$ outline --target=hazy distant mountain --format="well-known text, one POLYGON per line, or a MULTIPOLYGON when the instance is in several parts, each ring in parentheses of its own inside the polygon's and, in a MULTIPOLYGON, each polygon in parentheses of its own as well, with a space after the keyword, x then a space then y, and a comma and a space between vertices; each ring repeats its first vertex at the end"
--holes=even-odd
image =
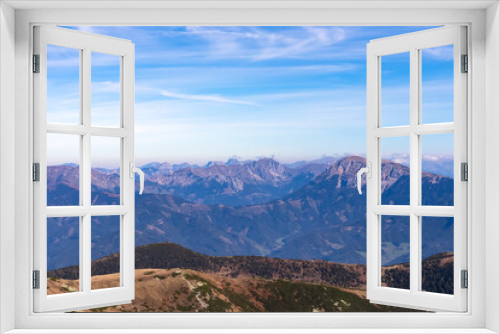
MULTIPOLYGON (((294 172, 270 158, 233 166, 217 165, 204 169, 181 169, 165 179, 159 173, 150 177, 146 187, 163 187, 162 182, 174 189, 174 195, 146 193, 136 197, 136 245, 168 241, 208 255, 230 256, 235 255, 261 255, 284 258, 313 260, 318 259, 342 263, 364 263, 366 248, 366 196, 357 194, 356 185, 356 172, 366 164, 362 157, 347 157, 337 161, 314 178, 312 171, 308 182, 304 171, 294 172), (197 198, 227 199, 242 193, 241 189, 287 189, 283 184, 288 184, 289 190, 281 197, 261 204, 238 206, 219 204, 208 205, 191 202, 179 197, 177 192, 186 197, 185 188, 196 192, 197 198), (291 185, 299 176, 304 185, 296 190, 291 185)), ((406 226, 405 217, 385 217, 381 218, 386 227, 384 231, 387 239, 383 245, 383 258, 386 265, 407 261, 409 227, 406 226)), ((383 203, 403 204, 409 195, 409 167, 393 162, 383 161, 382 168, 383 203)), ((429 218, 436 228, 423 230, 424 249, 423 256, 429 256, 438 252, 453 251, 453 219, 429 218)), ((453 179, 424 172, 422 182, 424 205, 453 205, 453 179)), ((53 201, 63 201, 79 196, 74 184, 57 183, 55 176, 51 183, 50 196, 56 196, 53 201)), ((101 203, 116 202, 116 194, 104 189, 95 191, 101 203)), ((113 237, 103 223, 94 231, 105 240, 113 237)), ((97 244, 93 250, 93 260, 105 255, 106 251, 97 244)), ((52 269, 66 264, 55 254, 51 259, 52 269)), ((104 175, 112 183, 116 181, 109 175, 104 175)))
POLYGON ((305 160, 300 161, 291 163, 287 163, 284 165, 290 168, 300 168, 310 164, 326 165, 330 165, 334 163, 336 161, 340 159, 340 157, 326 156, 321 158, 309 161, 305 160))
POLYGON ((166 162, 153 162, 144 165, 140 167, 143 171, 155 171, 170 172, 170 173, 177 170, 185 168, 198 168, 199 166, 195 164, 183 163, 177 164, 173 164, 166 162))
POLYGON ((163 165, 147 165, 144 171, 146 175, 146 183, 145 192, 159 194, 171 194, 189 201, 201 204, 218 204, 238 206, 264 203, 284 196, 303 186, 327 167, 324 165, 310 164, 298 169, 291 169, 270 158, 263 158, 256 161, 241 162, 234 158, 225 163, 209 163, 205 168, 197 168, 189 167, 176 170, 172 168, 167 169, 163 165))
MULTIPOLYGON (((422 170, 426 172, 454 178, 454 161, 453 156, 447 155, 425 155, 425 153, 422 157, 422 170)), ((409 155, 407 154, 395 154, 384 158, 391 161, 399 163, 406 166, 410 166, 409 155)))

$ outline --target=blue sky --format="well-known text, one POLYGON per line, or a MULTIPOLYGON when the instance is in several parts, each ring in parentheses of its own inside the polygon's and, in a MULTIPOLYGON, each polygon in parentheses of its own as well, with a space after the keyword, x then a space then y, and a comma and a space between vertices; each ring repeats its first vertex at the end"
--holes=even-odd
MULTIPOLYGON (((136 159, 139 164, 156 161, 203 163, 212 160, 226 160, 233 155, 247 160, 265 156, 285 162, 319 158, 324 155, 366 154, 366 44, 371 40, 421 30, 429 27, 71 27, 80 30, 132 40, 136 48, 136 159)), ((423 122, 452 121, 453 99, 452 47, 443 47, 423 53, 423 122)), ((78 52, 53 47, 49 50, 48 105, 48 121, 78 122, 78 52)), ((94 125, 117 126, 119 79, 117 57, 92 54, 92 120, 94 125)), ((406 125, 408 118, 408 61, 403 54, 382 61, 383 106, 383 126, 406 125)), ((48 148, 61 153, 52 155, 54 163, 68 162, 66 141, 51 140, 48 148)), ((450 140, 442 140, 428 146, 428 155, 446 155, 450 153, 450 140)), ((386 150, 388 155, 407 153, 404 138, 399 145, 397 140, 386 150)), ((104 166, 112 164, 103 145, 101 156, 96 157, 104 166)))

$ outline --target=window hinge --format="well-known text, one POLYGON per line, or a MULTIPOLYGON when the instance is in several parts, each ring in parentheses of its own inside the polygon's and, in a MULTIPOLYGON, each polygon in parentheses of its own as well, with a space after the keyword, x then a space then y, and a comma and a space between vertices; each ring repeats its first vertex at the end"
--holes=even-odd
POLYGON ((34 54, 33 57, 33 73, 40 73, 40 55, 36 54, 34 54))
POLYGON ((33 289, 40 289, 40 271, 38 270, 34 270, 33 273, 33 278, 32 276, 33 281, 32 285, 33 289))
POLYGON ((467 289, 468 287, 468 271, 466 270, 461 270, 461 288, 463 289, 467 289))
POLYGON ((461 57, 461 73, 468 73, 468 55, 462 54, 461 57))
POLYGON ((466 163, 461 163, 461 181, 468 181, 468 164, 466 163))
POLYGON ((35 182, 39 182, 40 180, 40 164, 38 163, 34 163, 33 166, 33 181, 35 182))

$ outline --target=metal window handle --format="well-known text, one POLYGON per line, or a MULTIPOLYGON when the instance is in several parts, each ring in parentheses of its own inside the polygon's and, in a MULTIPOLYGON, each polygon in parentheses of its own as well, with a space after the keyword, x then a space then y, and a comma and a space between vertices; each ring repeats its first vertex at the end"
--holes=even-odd
POLYGON ((134 162, 130 162, 129 167, 130 165, 130 178, 134 179, 135 175, 135 173, 139 174, 140 185, 140 189, 139 194, 142 195, 144 188, 144 181, 145 175, 143 171, 141 169, 134 166, 134 162))
POLYGON ((367 173, 367 178, 371 178, 371 162, 367 162, 367 167, 361 168, 357 173, 357 188, 360 195, 362 194, 362 189, 361 191, 362 183, 362 174, 367 173))

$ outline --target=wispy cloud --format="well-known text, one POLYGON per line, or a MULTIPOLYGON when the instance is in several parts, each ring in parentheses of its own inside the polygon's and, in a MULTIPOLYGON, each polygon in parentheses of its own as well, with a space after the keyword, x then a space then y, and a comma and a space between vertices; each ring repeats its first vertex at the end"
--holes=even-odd
POLYGON ((274 27, 267 27, 266 29, 259 27, 186 27, 185 34, 199 38, 208 44, 208 49, 209 53, 212 57, 227 58, 243 58, 250 59, 254 61, 263 61, 282 58, 291 58, 302 57, 313 54, 316 50, 327 47, 344 41, 347 37, 346 28, 342 27, 289 27, 285 29, 274 27))
POLYGON ((163 96, 177 99, 188 100, 204 101, 222 103, 226 103, 244 105, 249 105, 253 106, 257 105, 256 103, 245 101, 229 99, 219 95, 214 95, 192 94, 185 94, 172 92, 170 91, 163 90, 159 92, 163 96))
POLYGON ((443 46, 426 49, 422 50, 424 60, 426 56, 436 60, 445 61, 452 61, 454 58, 454 50, 453 45, 446 45, 448 46, 443 46))

